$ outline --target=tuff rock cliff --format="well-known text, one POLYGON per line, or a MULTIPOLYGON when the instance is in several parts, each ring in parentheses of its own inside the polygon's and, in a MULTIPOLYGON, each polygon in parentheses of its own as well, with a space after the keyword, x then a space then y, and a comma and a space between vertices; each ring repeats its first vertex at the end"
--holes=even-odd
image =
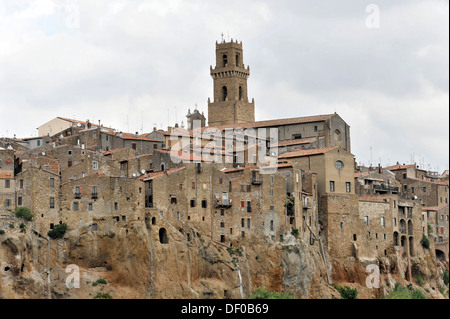
MULTIPOLYGON (((89 225, 81 225, 76 229, 69 230, 63 239, 53 240, 32 232, 30 225, 25 233, 17 231, 8 231, 0 236, 0 298, 40 298, 74 298, 91 299, 97 297, 155 299, 213 298, 218 299, 228 298, 235 299, 248 298, 258 287, 290 293, 296 297, 305 299, 340 298, 339 293, 331 286, 332 280, 346 284, 358 290, 360 298, 377 298, 389 293, 397 281, 403 284, 407 268, 395 256, 377 261, 381 268, 381 287, 377 289, 368 289, 365 284, 366 276, 364 261, 330 261, 325 248, 316 243, 312 245, 287 233, 282 243, 269 245, 256 243, 247 246, 230 248, 214 242, 200 229, 177 229, 168 222, 164 222, 168 243, 162 244, 156 227, 147 222, 136 221, 129 223, 127 228, 111 227, 101 232, 91 232, 89 225), (74 271, 68 265, 76 265, 79 271, 80 288, 71 288, 66 285, 66 280, 74 271), (185 232, 195 234, 190 241, 186 240, 185 232)), ((441 298, 439 291, 444 265, 439 264, 431 256, 413 262, 412 269, 420 269, 425 276, 427 297, 441 298)))

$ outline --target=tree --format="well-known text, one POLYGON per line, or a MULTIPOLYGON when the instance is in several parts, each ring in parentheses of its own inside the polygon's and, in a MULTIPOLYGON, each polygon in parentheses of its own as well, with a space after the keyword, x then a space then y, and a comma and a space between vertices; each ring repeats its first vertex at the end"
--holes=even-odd
POLYGON ((32 221, 32 220, 34 216, 30 210, 31 209, 29 209, 25 207, 19 207, 14 213, 17 218, 22 218, 28 221, 32 221))
POLYGON ((52 230, 48 232, 48 236, 53 239, 56 239, 63 238, 67 230, 67 226, 64 222, 63 224, 56 225, 52 230))

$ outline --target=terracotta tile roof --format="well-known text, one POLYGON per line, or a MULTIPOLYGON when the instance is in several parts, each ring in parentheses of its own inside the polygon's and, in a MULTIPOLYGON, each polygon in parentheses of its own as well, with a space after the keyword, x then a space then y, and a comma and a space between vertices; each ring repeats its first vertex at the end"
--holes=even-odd
POLYGON ((431 181, 422 179, 414 178, 408 178, 408 180, 412 180, 420 182, 423 182, 431 184, 442 185, 449 185, 449 182, 447 181, 441 181, 435 182, 437 181, 431 181))
MULTIPOLYGON (((67 121, 73 123, 77 123, 81 124, 86 125, 86 122, 84 121, 76 120, 68 118, 60 117, 56 117, 59 119, 67 121)), ((92 126, 104 128, 111 130, 111 128, 105 127, 107 126, 99 125, 94 123, 90 123, 92 126)))
POLYGON ((295 163, 279 163, 279 164, 267 166, 263 166, 259 168, 261 169, 265 169, 280 168, 291 168, 295 166, 297 164, 295 163))
POLYGON ((319 138, 317 137, 312 137, 310 138, 299 139, 293 140, 289 140, 279 141, 279 142, 274 144, 273 147, 280 147, 296 145, 307 144, 311 143, 317 140, 319 138))
POLYGON ((115 149, 103 152, 104 157, 105 156, 110 155, 119 151, 126 149, 127 148, 117 148, 119 149, 115 149))
POLYGON ((369 195, 365 196, 360 196, 358 200, 360 201, 375 202, 385 203, 385 199, 388 199, 389 197, 389 195, 383 196, 384 195, 376 196, 372 196, 369 195))
POLYGON ((184 167, 180 167, 182 168, 171 169, 164 172, 149 173, 142 176, 138 178, 138 180, 145 181, 153 180, 164 176, 165 174, 170 175, 176 173, 185 169, 184 167))
POLYGON ((294 158, 299 157, 316 155, 323 154, 338 148, 339 147, 332 147, 328 148, 315 149, 307 150, 300 150, 287 153, 278 156, 279 159, 290 158, 294 158))
POLYGON ((446 206, 442 206, 426 207, 422 207, 422 211, 424 212, 425 211, 440 211, 448 207, 448 205, 444 205, 446 206))
POLYGON ((326 115, 321 115, 302 117, 282 119, 273 120, 259 121, 251 123, 247 123, 232 125, 228 125, 218 126, 217 128, 222 130, 228 128, 259 128, 285 125, 309 123, 325 121, 332 117, 338 114, 328 114, 326 115))
POLYGON ((156 151, 165 154, 169 154, 172 158, 176 158, 182 160, 182 161, 203 162, 213 162, 213 160, 204 158, 200 156, 190 153, 184 152, 180 150, 179 151, 173 150, 169 151, 167 150, 163 150, 157 149, 159 150, 154 150, 156 151))
POLYGON ((0 179, 13 179, 14 177, 14 173, 12 172, 0 172, 0 179))
MULTIPOLYGON (((138 135, 136 138, 136 134, 130 133, 122 133, 121 132, 122 136, 121 138, 125 140, 130 140, 147 141, 161 143, 161 142, 162 141, 149 138, 142 135, 138 135)), ((102 132, 104 133, 113 136, 120 137, 120 133, 107 131, 108 132, 102 132)))
POLYGON ((412 164, 408 165, 397 165, 386 167, 383 169, 392 170, 390 171, 395 170, 400 170, 407 169, 413 167, 415 167, 415 164, 412 164))

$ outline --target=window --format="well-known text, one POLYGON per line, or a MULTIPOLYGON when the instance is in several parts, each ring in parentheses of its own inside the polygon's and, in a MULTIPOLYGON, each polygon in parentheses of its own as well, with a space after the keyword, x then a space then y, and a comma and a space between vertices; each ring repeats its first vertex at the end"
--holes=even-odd
POLYGON ((357 235, 355 234, 353 234, 353 241, 357 241, 357 235))
POLYGON ((403 173, 403 179, 406 179, 407 177, 407 173, 403 173))
POLYGON ((272 188, 270 191, 270 197, 274 197, 274 191, 272 188))
POLYGON ((96 140, 97 139, 97 135, 96 132, 93 132, 93 140, 96 140))
POLYGON ((243 217, 241 220, 241 227, 244 228, 245 226, 245 220, 243 217))
POLYGON ((224 243, 225 241, 225 235, 221 235, 221 243, 224 243))
POLYGON ((427 191, 427 187, 423 187, 423 192, 426 193, 427 191))
POLYGON ((177 198, 173 197, 171 199, 171 204, 177 204, 177 198))
POLYGON ((54 181, 55 183, 55 179, 54 178, 50 178, 50 187, 52 187, 53 188, 55 184, 54 181))
POLYGON ((2 161, 0 159, 0 168, 2 168, 2 161))
POLYGON ((161 164, 161 171, 165 171, 165 164, 161 164))
POLYGON ((196 207, 196 200, 191 200, 190 203, 190 207, 192 208, 196 207))
POLYGON ((227 97, 227 88, 228 87, 224 86, 222 88, 222 101, 226 101, 227 97))
POLYGON ((314 126, 314 132, 317 132, 318 130, 318 126, 316 126, 318 125, 314 126))
POLYGON ((99 224, 95 223, 93 224, 92 225, 92 231, 97 231, 98 229, 98 225, 99 224))
POLYGON ((415 191, 415 187, 411 187, 411 191, 414 195, 415 191))
POLYGON ((98 168, 98 162, 94 161, 92 163, 92 168, 95 170, 99 169, 98 168))
POLYGON ((242 86, 239 86, 239 100, 242 100, 243 96, 243 93, 242 86))
POLYGON ((18 206, 21 206, 22 204, 22 200, 23 202, 22 197, 18 197, 18 206))
POLYGON ((137 144, 136 143, 132 143, 132 148, 133 150, 137 150, 137 144))
POLYGON ((364 219, 366 225, 369 225, 369 217, 367 216, 365 216, 364 219))
POLYGON ((88 203, 88 209, 89 211, 93 211, 93 203, 88 203))
POLYGON ((179 190, 182 190, 183 188, 183 184, 179 184, 179 190))
POLYGON ((247 185, 247 192, 251 192, 251 185, 247 185))
POLYGON ((393 208, 397 208, 397 203, 395 199, 393 202, 393 208))
POLYGON ((22 180, 20 180, 19 185, 20 189, 23 189, 24 185, 24 181, 22 180))
POLYGON ((241 233, 241 237, 244 238, 245 238, 245 231, 242 231, 241 233))
POLYGON ((274 222, 272 219, 270 222, 270 230, 273 231, 274 231, 274 222))
POLYGON ((79 203, 78 202, 74 202, 73 205, 73 211, 78 211, 79 207, 79 203))
POLYGON ((180 214, 181 213, 177 212, 177 219, 179 222, 180 218, 180 214))
POLYGON ((10 188, 11 186, 10 180, 5 180, 5 188, 10 188))
POLYGON ((270 176, 270 184, 273 185, 274 183, 274 176, 270 176))
POLYGON ((334 181, 330 181, 330 192, 334 192, 335 190, 335 182, 334 181))
POLYGON ((68 150, 68 155, 71 156, 72 154, 72 150, 68 150))
POLYGON ((239 66, 240 62, 239 63, 240 59, 240 55, 238 54, 236 54, 236 66, 239 66))
POLYGON ((342 230, 344 227, 344 222, 341 221, 340 224, 340 229, 342 230))
POLYGON ((384 228, 385 224, 385 217, 381 217, 381 226, 383 226, 384 228))
POLYGON ((247 228, 250 229, 251 227, 251 220, 249 217, 247 220, 247 228))
POLYGON ((241 185, 241 192, 245 192, 245 185, 241 185))
POLYGON ((68 167, 72 167, 72 162, 70 159, 68 162, 68 167))
POLYGON ((117 202, 115 202, 114 205, 114 209, 117 210, 119 209, 119 206, 117 202))
POLYGON ((195 189, 195 182, 192 182, 192 189, 195 189))
POLYGON ((11 200, 9 199, 5 199, 5 207, 10 207, 11 205, 11 200))
POLYGON ((351 183, 350 182, 346 182, 346 192, 349 193, 351 192, 351 183))
POLYGON ((202 208, 207 208, 207 200, 202 200, 202 208))
POLYGON ((55 207, 55 201, 53 197, 51 197, 50 200, 50 209, 54 209, 55 207))
POLYGON ((222 57, 223 65, 223 67, 226 67, 228 63, 228 57, 225 53, 222 57))
POLYGON ((220 225, 221 228, 225 228, 225 223, 223 222, 221 222, 220 225))
POLYGON ((96 186, 92 186, 92 196, 98 196, 98 187, 96 186))

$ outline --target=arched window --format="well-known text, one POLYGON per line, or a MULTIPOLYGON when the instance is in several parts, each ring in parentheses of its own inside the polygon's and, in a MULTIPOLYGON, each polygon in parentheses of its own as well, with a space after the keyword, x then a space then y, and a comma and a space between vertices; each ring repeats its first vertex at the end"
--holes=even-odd
POLYGON ((398 246, 399 244, 399 240, 398 242, 399 236, 398 232, 394 232, 393 236, 394 242, 394 246, 398 246))
POLYGON ((236 66, 239 66, 240 62, 238 61, 240 61, 240 57, 239 54, 236 54, 236 66))
POLYGON ((242 86, 239 86, 239 99, 240 101, 243 97, 243 93, 242 86))
POLYGON ((154 216, 152 219, 152 225, 155 225, 156 223, 156 219, 154 216))
POLYGON ((224 54, 222 58, 223 58, 223 67, 226 67, 228 63, 228 58, 226 54, 224 54))
POLYGON ((335 130, 335 140, 336 142, 340 142, 341 140, 341 132, 339 130, 335 130))
POLYGON ((227 95, 228 95, 227 88, 228 87, 224 86, 222 88, 222 101, 226 101, 227 95))
POLYGON ((160 243, 163 244, 168 244, 169 242, 167 235, 167 232, 165 228, 161 228, 159 231, 159 235, 160 243))
POLYGON ((413 224, 411 220, 409 220, 408 223, 408 235, 413 235, 413 224))

